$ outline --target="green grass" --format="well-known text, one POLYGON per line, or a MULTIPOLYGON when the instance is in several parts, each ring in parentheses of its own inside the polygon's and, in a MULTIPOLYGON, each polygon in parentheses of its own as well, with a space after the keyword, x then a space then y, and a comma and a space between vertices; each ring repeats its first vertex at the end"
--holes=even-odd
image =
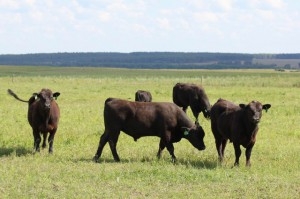
MULTIPOLYGON (((300 122, 300 73, 286 72, 282 73, 271 70, 133 70, 123 69, 60 67, 22 67, 0 66, 0 198, 222 198, 299 198, 300 194, 300 122), (145 89, 151 91, 154 101, 172 101, 172 86, 178 82, 203 83, 212 105, 220 97, 239 103, 247 103, 253 99, 272 104, 271 109, 263 115, 256 143, 251 156, 252 168, 246 168, 243 148, 239 168, 232 168, 234 161, 234 152, 232 144, 228 144, 225 154, 225 161, 221 166, 217 160, 217 155, 209 121, 200 116, 200 122, 206 132, 205 143, 207 147, 205 151, 198 151, 184 139, 175 144, 175 151, 178 161, 175 165, 171 163, 170 156, 166 149, 161 160, 156 159, 159 139, 155 137, 141 138, 136 142, 130 137, 121 132, 117 148, 121 159, 121 163, 115 163, 108 145, 104 148, 100 163, 95 163, 91 160, 97 149, 100 136, 104 130, 102 111, 105 98, 116 97, 133 100, 135 91, 139 89, 145 89), (50 155, 45 151, 32 155, 33 141, 31 129, 27 121, 27 104, 17 101, 7 94, 8 87, 16 92, 21 98, 28 99, 33 92, 38 92, 43 86, 62 93, 57 100, 61 110, 61 118, 58 131, 54 142, 54 154, 50 155)), ((190 109, 188 109, 189 118, 193 119, 190 109)))

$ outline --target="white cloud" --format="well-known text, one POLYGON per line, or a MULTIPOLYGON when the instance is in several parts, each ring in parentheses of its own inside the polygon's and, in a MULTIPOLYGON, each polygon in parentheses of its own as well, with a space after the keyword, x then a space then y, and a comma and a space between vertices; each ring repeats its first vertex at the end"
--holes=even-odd
POLYGON ((178 20, 178 24, 180 29, 188 30, 192 30, 190 29, 192 28, 190 23, 186 20, 182 18, 178 20))
POLYGON ((286 4, 281 0, 248 0, 248 4, 252 7, 257 8, 274 9, 274 8, 277 9, 282 9, 286 7, 286 4))
POLYGON ((208 22, 212 23, 213 22, 217 22, 219 21, 219 17, 217 13, 213 12, 198 12, 200 13, 195 13, 193 14, 195 18, 198 22, 208 22))
POLYGON ((110 3, 107 7, 108 10, 114 12, 126 12, 128 10, 128 6, 127 8, 126 4, 122 3, 124 2, 120 0, 121 1, 112 1, 112 3, 110 3))
POLYGON ((160 28, 166 30, 171 30, 172 29, 169 19, 165 18, 157 18, 156 20, 160 28))
POLYGON ((277 14, 270 10, 257 10, 258 15, 261 19, 262 20, 266 20, 271 22, 272 21, 275 19, 275 14, 277 14))
MULTIPOLYGON (((128 51, 132 46, 132 51, 152 50, 156 51, 163 50, 167 46, 175 51, 194 49, 208 51, 213 48, 208 44, 217 41, 221 43, 214 47, 234 52, 236 46, 245 47, 244 51, 256 50, 251 43, 251 39, 257 41, 257 45, 265 39, 277 41, 278 37, 292 46, 300 41, 289 42, 290 38, 298 38, 292 35, 300 35, 300 29, 300 4, 294 0, 248 0, 244 1, 232 0, 188 0, 168 1, 153 0, 149 1, 143 0, 71 0, 67 1, 55 0, 0 0, 0 34, 1 46, 0 53, 27 51, 43 52, 46 50, 55 52, 66 49, 72 49, 75 45, 77 50, 83 45, 82 51, 113 51, 117 47, 110 42, 118 43, 118 50, 126 49, 128 51), (28 39, 19 39, 20 45, 12 45, 11 43, 20 37, 28 39), (137 44, 128 45, 128 40, 137 44), (239 41, 240 45, 231 45, 239 41), (134 50, 133 46, 142 48, 134 50), (22 46, 22 49, 15 46, 22 46), (30 44, 35 43, 34 47, 30 44)), ((261 45, 258 49, 268 52, 268 47, 261 45)))
POLYGON ((0 3, 0 9, 4 9, 5 8, 10 10, 11 9, 15 10, 19 8, 20 8, 20 1, 16 0, 1 0, 0 3))
POLYGON ((36 0, 25 0, 25 2, 24 0, 25 4, 33 6, 36 2, 36 0))
POLYGON ((144 35, 149 36, 150 36, 151 32, 151 30, 144 25, 140 24, 133 24, 132 26, 133 30, 144 35))
POLYGON ((233 0, 217 0, 217 3, 223 10, 228 11, 232 10, 233 8, 233 0))
POLYGON ((209 4, 211 3, 210 1, 202 0, 184 0, 183 3, 189 7, 193 9, 200 10, 207 10, 209 8, 209 4))
POLYGON ((109 22, 111 19, 111 14, 108 12, 104 11, 100 11, 98 14, 98 17, 101 22, 109 22))
POLYGON ((284 2, 281 0, 264 0, 265 2, 266 3, 271 7, 279 9, 286 7, 285 6, 284 2))

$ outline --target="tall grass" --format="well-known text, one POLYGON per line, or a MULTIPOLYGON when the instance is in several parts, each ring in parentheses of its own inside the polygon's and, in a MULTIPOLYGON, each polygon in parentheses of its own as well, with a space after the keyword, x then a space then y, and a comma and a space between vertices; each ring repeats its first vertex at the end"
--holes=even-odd
MULTIPOLYGON (((14 67, 0 67, 0 198, 185 198, 300 198, 300 158, 299 154, 300 148, 300 94, 300 74, 289 72, 281 73, 269 70, 223 70, 219 71, 201 70, 139 70, 88 68, 14 67), (205 143, 208 148, 204 151, 198 151, 184 139, 175 144, 175 154, 178 159, 177 165, 172 164, 170 156, 165 150, 161 160, 156 159, 159 139, 155 137, 141 138, 136 142, 130 137, 121 133, 117 148, 121 159, 121 163, 114 163, 108 144, 104 149, 100 163, 93 163, 92 158, 96 151, 100 136, 104 132, 103 117, 103 105, 106 98, 115 97, 133 100, 135 91, 139 89, 150 90, 154 101, 172 101, 172 86, 178 82, 189 82, 203 84, 212 104, 220 97, 239 103, 246 103, 254 99, 273 105, 267 113, 263 113, 256 144, 253 149, 251 160, 252 168, 245 168, 244 149, 240 160, 241 166, 237 168, 232 168, 234 161, 234 152, 232 144, 228 144, 225 154, 225 161, 221 166, 217 160, 217 155, 209 121, 200 116, 200 122, 206 132, 205 143), (61 118, 58 131, 54 142, 54 154, 50 155, 45 151, 32 155, 33 141, 31 129, 26 119, 27 104, 15 100, 5 92, 9 88, 16 92, 21 98, 28 99, 32 93, 46 87, 61 93, 57 101, 61 110, 61 118)), ((190 109, 188 109, 189 118, 193 119, 190 109)))

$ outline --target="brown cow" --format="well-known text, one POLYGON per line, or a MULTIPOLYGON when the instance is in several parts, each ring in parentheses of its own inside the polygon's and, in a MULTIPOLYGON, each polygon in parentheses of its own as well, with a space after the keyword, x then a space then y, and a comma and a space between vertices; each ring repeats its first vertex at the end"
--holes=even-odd
POLYGON ((27 101, 20 99, 12 90, 8 89, 8 93, 18 100, 24 102, 28 102, 28 120, 31 127, 32 127, 34 139, 34 151, 40 151, 41 133, 43 136, 43 142, 42 147, 45 148, 46 146, 46 142, 48 131, 50 135, 48 139, 49 147, 49 153, 53 153, 53 147, 54 137, 57 130, 60 115, 60 111, 58 106, 55 100, 60 94, 59 92, 52 93, 51 89, 43 89, 38 93, 34 93, 32 97, 27 101))
POLYGON ((208 98, 203 87, 194 84, 178 83, 173 87, 173 102, 179 106, 182 107, 185 113, 189 105, 191 109, 196 120, 198 121, 198 117, 200 112, 203 112, 203 114, 205 118, 209 118, 210 116, 210 112, 211 106, 208 98))
POLYGON ((224 156, 224 152, 228 139, 233 143, 235 151, 235 166, 239 165, 239 160, 241 153, 240 145, 246 148, 246 166, 250 166, 250 160, 251 152, 256 140, 256 135, 258 131, 258 124, 262 116, 262 111, 263 109, 267 111, 271 106, 270 104, 266 104, 262 105, 259 101, 253 101, 246 105, 244 104, 236 105, 233 103, 223 99, 219 99, 211 108, 211 127, 215 140, 216 147, 219 157, 219 158, 222 163, 224 156))
POLYGON ((149 91, 139 90, 135 93, 135 101, 144 102, 151 102, 152 100, 152 96, 150 92, 149 91))
POLYGON ((93 159, 97 161, 101 155, 104 147, 108 141, 115 161, 121 161, 117 153, 116 147, 120 131, 122 131, 135 139, 135 141, 141 137, 148 136, 156 136, 160 137, 159 149, 157 155, 160 158, 162 150, 166 147, 170 154, 174 163, 176 160, 174 153, 174 148, 173 143, 178 142, 183 138, 187 139, 193 146, 199 150, 204 150, 205 146, 203 140, 205 134, 202 128, 198 123, 194 124, 178 106, 172 103, 164 102, 133 102, 125 100, 109 98, 105 101, 104 114, 104 120, 105 130, 100 139, 98 149, 93 159))

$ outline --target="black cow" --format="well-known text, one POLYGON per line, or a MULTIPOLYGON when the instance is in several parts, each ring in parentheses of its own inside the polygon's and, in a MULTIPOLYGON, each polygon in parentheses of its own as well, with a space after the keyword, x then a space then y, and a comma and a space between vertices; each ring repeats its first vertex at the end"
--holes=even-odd
POLYGON ((135 93, 135 101, 144 102, 151 102, 152 100, 152 96, 150 92, 149 91, 139 90, 135 93))
POLYGON ((148 136, 156 136, 160 137, 159 149, 157 155, 160 158, 162 150, 166 147, 172 157, 172 161, 175 162, 176 158, 174 154, 174 148, 173 143, 178 142, 183 138, 187 139, 193 146, 199 150, 204 150, 205 146, 203 140, 205 134, 202 128, 198 123, 194 124, 178 106, 172 103, 164 102, 133 102, 125 100, 109 98, 105 101, 104 114, 104 120, 105 130, 100 139, 98 149, 94 157, 95 162, 100 157, 104 146, 108 141, 115 161, 121 161, 117 153, 116 147, 120 131, 122 131, 134 138, 135 141, 141 137, 148 136))
POLYGON ((256 135, 258 131, 258 124, 262 116, 262 111, 263 109, 267 111, 271 106, 270 104, 266 104, 262 105, 259 101, 253 101, 246 105, 244 104, 236 105, 233 103, 223 99, 219 99, 211 108, 211 127, 213 134, 215 138, 215 142, 220 161, 222 162, 224 157, 224 152, 228 139, 233 143, 235 151, 235 161, 234 165, 239 165, 239 160, 241 153, 240 145, 246 148, 246 166, 250 166, 250 160, 251 152, 256 140, 256 135))
POLYGON ((48 141, 49 145, 49 153, 53 153, 53 147, 54 137, 57 130, 60 115, 60 111, 58 106, 55 100, 60 94, 59 92, 52 93, 51 89, 43 89, 38 93, 34 93, 31 98, 27 101, 20 99, 12 90, 8 89, 8 93, 18 100, 24 102, 28 103, 28 120, 31 127, 32 127, 34 139, 34 151, 40 151, 41 133, 43 136, 43 142, 42 147, 45 148, 46 146, 46 142, 48 131, 49 135, 48 141))
POLYGON ((198 121, 198 117, 200 112, 203 112, 203 114, 205 118, 209 118, 210 116, 210 112, 211 106, 208 98, 203 87, 194 84, 178 83, 173 87, 173 102, 179 106, 182 107, 185 113, 189 105, 191 109, 196 120, 198 121))

